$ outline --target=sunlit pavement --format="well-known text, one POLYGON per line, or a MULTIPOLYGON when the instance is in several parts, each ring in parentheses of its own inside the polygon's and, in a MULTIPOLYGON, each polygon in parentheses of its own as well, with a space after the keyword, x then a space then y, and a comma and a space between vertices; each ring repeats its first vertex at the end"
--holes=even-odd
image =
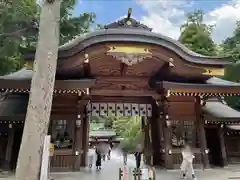
MULTIPOLYGON (((111 160, 107 160, 102 162, 102 170, 97 172, 94 165, 91 170, 87 168, 81 170, 81 172, 71 172, 53 173, 52 172, 51 177, 56 180, 119 180, 119 168, 123 168, 123 161, 122 157, 119 153, 115 152, 112 155, 111 160)), ((196 171, 196 175, 198 180, 227 180, 229 179, 240 180, 240 166, 235 165, 222 169, 215 169, 203 170, 205 171, 198 169, 196 171)), ((179 170, 163 170, 157 169, 156 172, 156 180, 174 180, 181 179, 180 172, 179 170)), ((128 156, 128 166, 129 168, 133 168, 135 167, 135 163, 133 155, 128 156)), ((14 176, 1 176, 0 174, 0 180, 10 179, 14 179, 14 176)), ((127 179, 130 180, 134 180, 133 178, 131 179, 127 179)), ((189 180, 191 179, 190 177, 189 180)))
MULTIPOLYGON (((95 170, 95 166, 91 171, 87 168, 81 171, 82 172, 70 173, 53 173, 52 176, 55 179, 72 180, 76 179, 87 180, 118 180, 119 178, 119 168, 123 168, 123 161, 122 157, 119 153, 115 152, 112 155, 111 160, 107 160, 104 162, 103 160, 102 169, 100 172, 95 170)), ((215 169, 203 170, 197 169, 196 171, 196 175, 198 180, 226 180, 231 179, 240 180, 240 166, 229 166, 228 168, 220 169, 215 169)), ((156 172, 156 180, 172 180, 181 179, 180 171, 178 170, 163 170, 157 169, 156 172)), ((133 168, 135 167, 135 163, 133 155, 128 156, 128 166, 129 168, 133 168)), ((132 179, 134 178, 130 179, 128 180, 134 180, 132 179)))

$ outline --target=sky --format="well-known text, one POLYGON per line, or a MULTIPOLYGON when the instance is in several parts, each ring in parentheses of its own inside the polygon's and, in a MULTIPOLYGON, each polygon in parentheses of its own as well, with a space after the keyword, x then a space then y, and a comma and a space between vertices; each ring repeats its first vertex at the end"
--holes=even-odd
POLYGON ((240 19, 240 0, 78 0, 78 3, 74 11, 75 16, 83 12, 92 12, 96 13, 97 18, 95 23, 102 24, 107 24, 115 21, 127 15, 128 8, 132 8, 132 17, 151 28, 153 28, 153 31, 173 38, 178 39, 180 32, 180 26, 184 24, 185 18, 185 14, 199 9, 203 10, 205 14, 204 19, 204 23, 211 25, 215 24, 215 28, 213 30, 212 37, 216 43, 220 43, 227 37, 231 36, 236 26, 236 21, 240 19))

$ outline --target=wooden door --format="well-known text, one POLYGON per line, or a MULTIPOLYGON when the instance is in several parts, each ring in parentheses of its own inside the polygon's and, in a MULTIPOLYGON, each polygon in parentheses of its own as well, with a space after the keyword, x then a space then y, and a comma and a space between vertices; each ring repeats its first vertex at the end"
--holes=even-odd
POLYGON ((4 132, 0 132, 1 136, 0 134, 0 168, 4 166, 5 161, 5 157, 7 144, 8 137, 4 132))

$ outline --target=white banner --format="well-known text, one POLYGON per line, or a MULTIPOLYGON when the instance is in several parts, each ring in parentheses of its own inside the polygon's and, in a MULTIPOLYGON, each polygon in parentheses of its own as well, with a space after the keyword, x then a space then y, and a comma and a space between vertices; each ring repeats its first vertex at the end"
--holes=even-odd
POLYGON ((141 179, 144 180, 149 180, 149 177, 148 168, 143 168, 141 169, 142 175, 141 179))

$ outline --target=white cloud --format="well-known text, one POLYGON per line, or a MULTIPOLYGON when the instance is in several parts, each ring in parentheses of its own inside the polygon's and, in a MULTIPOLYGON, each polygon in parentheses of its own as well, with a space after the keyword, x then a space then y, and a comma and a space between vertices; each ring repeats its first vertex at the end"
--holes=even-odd
MULTIPOLYGON (((185 12, 190 10, 190 11, 195 9, 193 1, 185 0, 139 0, 138 2, 148 13, 148 15, 141 18, 142 23, 154 29, 152 31, 158 32, 173 38, 177 39, 180 34, 180 26, 184 23, 185 19, 185 12)), ((219 43, 227 37, 231 35, 236 26, 236 21, 240 19, 240 0, 232 0, 232 2, 228 4, 222 4, 221 7, 218 7, 206 13, 204 20, 206 24, 214 24, 216 25, 213 32, 213 38, 215 42, 219 43)))
POLYGON ((148 13, 148 15, 141 18, 142 23, 152 28, 154 32, 158 32, 164 34, 173 38, 178 38, 180 33, 180 27, 182 23, 183 25, 185 12, 184 13, 185 8, 190 7, 188 6, 192 3, 188 4, 186 0, 179 1, 173 0, 156 0, 152 1, 144 0, 139 1, 139 2, 148 13))
POLYGON ((214 40, 218 43, 219 43, 227 37, 231 35, 232 35, 233 32, 236 26, 236 21, 239 20, 240 20, 240 2, 239 0, 237 1, 233 1, 232 3, 223 5, 220 7, 215 9, 207 14, 205 20, 206 18, 205 22, 209 24, 215 24, 216 26, 213 31, 213 33, 212 35, 214 40))

